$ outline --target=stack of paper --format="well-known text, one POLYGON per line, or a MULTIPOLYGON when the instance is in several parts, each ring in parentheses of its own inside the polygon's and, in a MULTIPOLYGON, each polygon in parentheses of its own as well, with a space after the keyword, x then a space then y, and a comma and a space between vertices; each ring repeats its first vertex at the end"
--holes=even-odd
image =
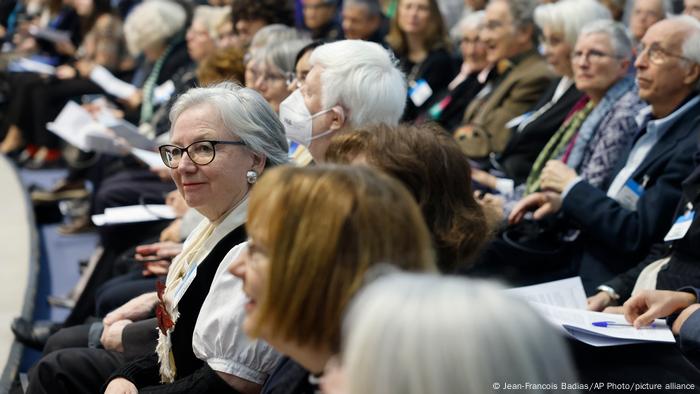
POLYGON ((530 302, 541 315, 566 334, 582 342, 595 346, 609 346, 648 342, 675 342, 675 338, 664 320, 656 320, 653 326, 637 329, 630 325, 625 319, 623 315, 587 311, 587 301, 580 277, 576 277, 542 284, 506 290, 512 295, 530 302))

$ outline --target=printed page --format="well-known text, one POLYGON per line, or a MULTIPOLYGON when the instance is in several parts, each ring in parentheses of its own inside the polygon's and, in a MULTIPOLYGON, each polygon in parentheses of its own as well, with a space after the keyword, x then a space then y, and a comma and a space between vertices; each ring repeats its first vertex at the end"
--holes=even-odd
POLYGON ((138 205, 110 208, 105 209, 104 215, 92 215, 93 223, 99 226, 105 225, 116 224, 133 223, 160 220, 173 219, 176 217, 171 207, 167 205, 151 204, 145 205, 138 205))
POLYGON ((534 302, 543 304, 576 309, 587 309, 587 300, 580 277, 574 277, 566 279, 524 287, 505 290, 510 294, 530 302, 534 302))
POLYGON ((112 95, 122 99, 126 99, 132 96, 138 89, 134 86, 117 78, 102 66, 96 65, 90 74, 90 79, 105 90, 107 92, 112 95))
POLYGON ((159 153, 147 150, 136 148, 131 148, 131 153, 140 160, 153 169, 167 169, 161 158, 159 153))

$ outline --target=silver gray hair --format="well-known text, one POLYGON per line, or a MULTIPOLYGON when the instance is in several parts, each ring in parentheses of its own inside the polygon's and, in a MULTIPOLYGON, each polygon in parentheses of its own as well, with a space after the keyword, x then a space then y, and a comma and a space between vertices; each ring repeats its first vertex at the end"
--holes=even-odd
POLYGON ((609 9, 596 0, 565 0, 559 2, 548 4, 543 4, 537 7, 534 14, 534 20, 540 29, 547 28, 563 34, 566 42, 573 48, 583 26, 590 22, 597 20, 613 20, 609 9))
MULTIPOLYGON (((343 363, 347 379, 349 394, 389 394, 450 393, 480 394, 492 391, 494 382, 529 382, 535 384, 547 384, 576 381, 573 365, 564 340, 528 305, 505 294, 502 289, 490 283, 458 277, 440 276, 432 274, 394 273, 379 278, 360 291, 351 304, 343 326, 343 363)), ((535 393, 556 392, 552 387, 531 390, 535 393)))
POLYGON ((292 27, 287 26, 283 24, 272 24, 264 27, 257 31, 251 40, 250 49, 249 51, 252 53, 268 45, 268 44, 302 38, 306 37, 306 35, 292 27))
POLYGON ((481 11, 470 12, 470 13, 460 19, 455 26, 455 27, 450 30, 450 37, 454 46, 459 46, 465 30, 479 30, 479 31, 483 28, 485 16, 485 11, 481 10, 481 11))
POLYGON ((278 165, 288 162, 288 145, 284 128, 277 115, 262 96, 255 90, 243 87, 233 82, 222 82, 206 87, 192 88, 178 98, 170 111, 171 130, 180 115, 186 110, 197 106, 206 105, 212 106, 219 114, 226 132, 230 133, 232 137, 239 137, 250 151, 265 156, 267 165, 278 165))
POLYGON ((505 1, 509 8, 510 13, 513 20, 513 24, 518 28, 523 28, 530 25, 536 27, 534 23, 534 11, 538 4, 538 0, 498 0, 501 1, 505 1))
POLYGON ((667 18, 674 23, 684 24, 689 28, 690 32, 684 39, 682 46, 682 56, 694 63, 700 64, 700 22, 695 18, 688 15, 680 15, 667 18))
POLYGON ((632 58, 632 44, 625 27, 623 24, 610 20, 601 20, 591 22, 582 27, 579 38, 591 34, 601 34, 606 35, 609 39, 614 52, 617 57, 628 60, 632 58))
POLYGON ((381 7, 378 0, 345 0, 343 3, 343 8, 351 6, 360 6, 365 8, 369 17, 374 17, 381 16, 382 12, 381 7))
POLYGON ((294 72, 295 62, 296 57, 299 51, 312 41, 309 39, 295 39, 279 42, 273 42, 260 50, 260 59, 262 59, 266 65, 276 68, 283 74, 294 72))
POLYGON ((195 8, 191 24, 195 23, 195 22, 203 24, 206 28, 211 39, 217 39, 219 35, 217 29, 225 20, 230 19, 231 10, 231 6, 220 7, 216 7, 205 5, 200 5, 195 8))
POLYGON ((397 125, 406 105, 407 87, 405 77, 398 67, 398 62, 389 51, 378 44, 360 40, 342 40, 318 46, 312 53, 309 61, 312 66, 317 65, 321 67, 321 97, 324 108, 340 105, 346 112, 346 120, 350 126, 357 126, 384 123, 388 125, 397 125))

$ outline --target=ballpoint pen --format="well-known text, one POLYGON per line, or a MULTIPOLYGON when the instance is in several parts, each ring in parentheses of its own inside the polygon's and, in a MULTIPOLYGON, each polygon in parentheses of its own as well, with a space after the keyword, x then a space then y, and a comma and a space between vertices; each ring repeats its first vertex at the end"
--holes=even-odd
MULTIPOLYGON (((633 325, 632 324, 624 323, 619 323, 612 321, 599 321, 597 322, 593 322, 592 325, 598 327, 633 327, 633 325)), ((651 325, 644 327, 640 327, 643 328, 655 328, 657 324, 653 323, 649 324, 651 325)))

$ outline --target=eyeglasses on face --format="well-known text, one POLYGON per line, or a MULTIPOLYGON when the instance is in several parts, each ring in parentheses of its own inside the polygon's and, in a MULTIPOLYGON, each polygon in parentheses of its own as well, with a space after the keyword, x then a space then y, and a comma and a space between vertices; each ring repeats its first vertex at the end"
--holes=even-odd
POLYGON ((667 62, 669 58, 676 58, 681 59, 687 61, 691 61, 691 60, 681 55, 674 54, 662 48, 658 43, 654 43, 646 47, 643 43, 639 43, 636 48, 637 52, 637 57, 641 57, 645 54, 650 62, 657 65, 661 65, 667 62))
POLYGON ((616 55, 607 53, 597 50, 589 50, 588 52, 578 51, 573 51, 571 58, 574 63, 578 63, 582 60, 585 62, 598 63, 602 61, 605 57, 618 59, 620 57, 616 55))
POLYGON ((227 141, 203 140, 194 142, 186 147, 181 147, 174 145, 163 145, 159 147, 161 158, 166 166, 172 169, 176 169, 179 165, 184 153, 187 153, 191 161, 197 165, 203 166, 209 164, 214 160, 216 151, 215 146, 219 144, 234 145, 245 145, 244 141, 227 141))

